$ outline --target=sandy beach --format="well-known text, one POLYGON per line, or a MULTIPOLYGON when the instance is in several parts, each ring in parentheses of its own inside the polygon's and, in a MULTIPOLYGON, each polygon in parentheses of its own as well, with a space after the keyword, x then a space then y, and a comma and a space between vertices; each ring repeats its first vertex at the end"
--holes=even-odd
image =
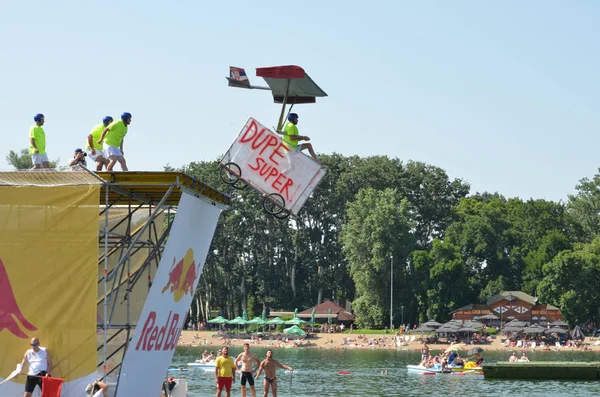
MULTIPOLYGON (((275 339, 271 341, 268 336, 264 338, 260 342, 242 338, 230 340, 229 346, 241 348, 246 341, 255 347, 274 348, 306 348, 362 350, 386 349, 403 351, 420 350, 420 343, 416 341, 408 342, 407 346, 393 347, 391 334, 367 334, 365 339, 358 338, 359 334, 337 333, 333 334, 317 334, 316 338, 300 341, 295 345, 291 339, 287 342, 275 339), (368 344, 374 338, 379 341, 383 339, 383 344, 368 344), (350 338, 350 342, 342 343, 345 338, 350 338)), ((214 331, 183 331, 177 346, 191 346, 209 350, 214 350, 224 346, 225 341, 223 335, 219 335, 214 331)), ((487 351, 522 351, 522 348, 502 346, 500 337, 496 337, 491 344, 483 345, 475 345, 483 348, 487 351)), ((447 349, 449 344, 429 344, 430 349, 433 353, 447 349)), ((593 342, 586 338, 585 343, 589 344, 587 350, 600 352, 600 346, 593 346, 593 342)), ((559 348, 551 347, 552 351, 576 351, 576 347, 563 347, 559 348)), ((540 351, 543 349, 539 346, 535 350, 540 351)))

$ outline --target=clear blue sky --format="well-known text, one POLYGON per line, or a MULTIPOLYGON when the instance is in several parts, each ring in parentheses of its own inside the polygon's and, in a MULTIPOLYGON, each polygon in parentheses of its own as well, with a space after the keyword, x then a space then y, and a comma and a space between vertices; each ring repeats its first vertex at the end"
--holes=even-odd
POLYGON ((384 155, 427 162, 445 169, 452 178, 464 178, 474 191, 496 191, 511 197, 564 200, 583 176, 593 176, 599 165, 598 111, 600 86, 599 1, 363 1, 242 2, 220 1, 4 1, 0 15, 0 130, 2 135, 0 155, 28 146, 27 130, 35 113, 45 113, 49 156, 67 162, 75 147, 83 146, 88 131, 106 115, 117 116, 126 110, 134 116, 124 145, 131 170, 160 170, 167 163, 178 167, 193 161, 217 159, 228 147, 249 115, 268 125, 276 125, 279 109, 267 92, 227 88, 228 65, 245 67, 252 82, 258 83, 255 67, 298 64, 330 95, 314 104, 298 106, 300 132, 310 136, 318 152, 365 156, 384 155))

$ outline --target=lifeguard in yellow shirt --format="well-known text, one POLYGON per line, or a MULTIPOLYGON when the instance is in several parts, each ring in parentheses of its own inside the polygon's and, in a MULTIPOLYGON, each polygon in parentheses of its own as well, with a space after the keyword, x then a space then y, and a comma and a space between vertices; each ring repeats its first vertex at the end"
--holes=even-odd
POLYGON ((321 163, 314 151, 311 143, 302 143, 301 145, 299 141, 308 141, 311 139, 307 136, 300 135, 297 126, 299 116, 295 113, 290 113, 288 117, 288 121, 283 129, 283 140, 287 143, 291 150, 301 151, 305 150, 309 151, 310 155, 316 162, 321 163))
POLYGON ((128 171, 125 158, 124 159, 123 144, 124 138, 127 133, 129 124, 131 123, 132 115, 125 111, 121 116, 121 120, 114 121, 103 130, 100 139, 96 142, 103 145, 104 152, 107 157, 108 155, 109 163, 106 170, 111 172, 118 161, 121 166, 122 171, 128 171))

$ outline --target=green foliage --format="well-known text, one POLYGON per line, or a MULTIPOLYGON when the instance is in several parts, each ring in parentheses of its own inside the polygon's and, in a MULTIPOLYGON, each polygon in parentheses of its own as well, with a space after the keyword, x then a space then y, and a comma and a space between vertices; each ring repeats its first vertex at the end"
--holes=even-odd
POLYGON ((499 332, 499 330, 497 328, 493 327, 489 327, 487 328, 486 329, 486 333, 490 335, 490 336, 494 336, 498 334, 499 332))
MULTIPOLYGON (((21 149, 18 153, 12 150, 6 155, 6 160, 14 169, 19 170, 25 170, 33 168, 33 162, 29 153, 29 149, 25 148, 26 149, 21 149)), ((54 161, 50 161, 50 168, 59 168, 60 159, 54 161)))
POLYGON ((397 190, 387 189, 382 191, 368 188, 359 192, 355 201, 348 204, 347 211, 348 221, 342 228, 342 245, 350 266, 350 273, 354 281, 358 298, 354 302, 354 309, 358 316, 357 326, 368 328, 382 328, 385 323, 385 314, 389 319, 389 309, 390 291, 383 287, 390 284, 391 260, 392 255, 396 264, 394 268, 394 288, 407 284, 406 266, 409 254, 415 244, 415 238, 411 231, 413 225, 409 218, 410 205, 408 200, 402 198, 397 190))
POLYGON ((585 322, 597 318, 597 256, 595 239, 600 231, 600 175, 582 179, 567 205, 543 200, 508 199, 497 193, 482 192, 469 196, 469 185, 458 179, 450 180, 443 169, 418 162, 404 162, 384 156, 347 157, 335 153, 323 156, 328 172, 297 217, 281 221, 263 213, 260 195, 251 189, 236 190, 220 181, 218 162, 195 162, 182 167, 183 171, 230 195, 233 205, 221 216, 192 307, 193 314, 204 320, 209 312, 219 312, 231 319, 247 308, 249 318, 271 309, 302 310, 328 299, 353 302, 357 327, 382 329, 389 326, 391 255, 393 259, 393 323, 397 327, 401 321, 412 324, 433 318, 439 321, 447 320, 452 310, 470 303, 478 303, 503 290, 522 290, 538 297, 540 302, 558 305, 570 322, 585 322))

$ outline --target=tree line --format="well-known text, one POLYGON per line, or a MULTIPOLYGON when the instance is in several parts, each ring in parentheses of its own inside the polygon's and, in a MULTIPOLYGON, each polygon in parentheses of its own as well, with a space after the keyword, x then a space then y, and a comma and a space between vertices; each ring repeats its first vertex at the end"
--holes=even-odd
POLYGON ((448 320, 451 311, 470 303, 480 303, 503 290, 521 290, 539 298, 540 302, 558 306, 571 325, 597 321, 599 310, 597 295, 600 274, 600 175, 582 179, 576 186, 576 193, 563 202, 534 199, 507 198, 498 193, 471 193, 469 184, 460 179, 450 179, 443 169, 425 163, 378 156, 368 157, 333 155, 323 156, 328 172, 296 219, 279 220, 264 213, 259 195, 251 189, 236 190, 220 181, 218 162, 194 162, 180 169, 231 195, 233 204, 221 217, 191 311, 203 321, 216 311, 233 318, 246 309, 250 315, 259 315, 265 309, 305 309, 328 299, 350 301, 359 327, 378 328, 389 326, 391 270, 393 266, 394 325, 421 322, 427 319, 448 320))
POLYGON ((195 319, 202 322, 217 312, 232 319, 247 310, 249 317, 261 314, 263 310, 302 310, 329 299, 351 302, 358 327, 377 328, 389 327, 391 270, 393 265, 393 324, 422 322, 427 319, 448 320, 451 311, 470 303, 481 303, 502 290, 521 290, 560 308, 566 320, 572 324, 598 323, 600 272, 600 173, 580 181, 564 203, 535 199, 507 198, 498 193, 471 193, 469 184, 460 179, 450 179, 443 169, 425 163, 378 156, 368 157, 334 155, 323 155, 328 172, 296 219, 278 220, 264 212, 260 196, 253 189, 237 190, 220 181, 217 161, 193 162, 179 169, 232 196, 232 204, 221 216, 191 309, 195 319))

